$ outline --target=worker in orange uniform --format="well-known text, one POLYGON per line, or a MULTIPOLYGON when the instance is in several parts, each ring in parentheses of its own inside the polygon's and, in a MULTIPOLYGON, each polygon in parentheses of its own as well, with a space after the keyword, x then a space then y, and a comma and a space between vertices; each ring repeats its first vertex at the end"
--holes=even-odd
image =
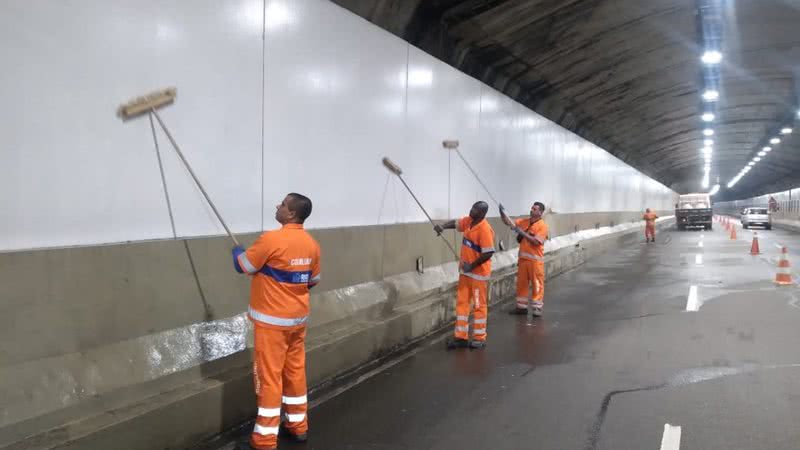
POLYGON ((506 225, 510 226, 517 235, 517 240, 519 244, 516 303, 515 308, 511 310, 511 314, 527 314, 529 306, 533 316, 538 317, 542 315, 544 300, 545 272, 544 255, 544 246, 549 234, 549 228, 542 218, 546 206, 540 202, 535 202, 531 207, 529 217, 516 219, 513 223, 500 205, 501 218, 506 225))
POLYGON ((440 225, 433 226, 438 235, 445 229, 456 229, 463 233, 462 245, 460 255, 460 274, 458 283, 456 307, 456 318, 454 338, 448 340, 447 345, 448 349, 467 346, 477 349, 485 347, 488 310, 487 299, 487 287, 491 272, 491 258, 495 251, 494 246, 494 231, 485 218, 488 211, 488 203, 480 201, 473 205, 468 216, 457 221, 452 220, 440 225), (473 340, 469 341, 468 331, 469 325, 468 321, 471 305, 474 309, 473 340))
POLYGON ((248 315, 254 326, 254 381, 258 407, 258 413, 250 441, 239 448, 264 450, 277 448, 277 439, 283 411, 283 430, 296 441, 303 442, 307 441, 307 393, 305 363, 305 347, 306 325, 309 313, 309 290, 320 281, 320 249, 318 243, 304 230, 303 223, 310 215, 312 208, 311 200, 301 194, 289 193, 278 207, 274 217, 282 226, 281 229, 264 232, 247 251, 240 247, 233 248, 233 263, 237 272, 252 275, 250 300, 248 315))
POLYGON ((645 231, 646 242, 655 242, 655 223, 658 216, 648 208, 647 208, 643 218, 646 224, 645 231))

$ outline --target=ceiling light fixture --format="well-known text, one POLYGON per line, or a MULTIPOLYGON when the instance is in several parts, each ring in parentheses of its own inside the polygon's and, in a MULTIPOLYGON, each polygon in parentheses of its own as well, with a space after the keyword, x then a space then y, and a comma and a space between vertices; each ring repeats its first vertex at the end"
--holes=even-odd
POLYGON ((771 148, 772 147, 766 146, 761 149, 765 152, 769 152, 773 149, 771 148))
POLYGON ((708 146, 712 146, 714 142, 713 139, 704 139, 704 145, 708 147, 708 146))
POLYGON ((770 139, 770 141, 769 142, 774 145, 774 144, 778 144, 782 141, 778 138, 777 137, 770 139))
POLYGON ((705 122, 711 122, 715 119, 715 115, 713 113, 707 112, 703 114, 702 113, 701 119, 705 122))
POLYGON ((719 98, 719 94, 718 91, 712 89, 708 89, 702 94, 702 98, 706 101, 710 102, 715 101, 719 98))
POLYGON ((706 136, 713 136, 714 134, 714 130, 712 129, 707 128, 703 130, 703 135, 706 136))
POLYGON ((780 133, 784 135, 789 134, 791 134, 793 130, 791 129, 793 128, 785 127, 781 129, 780 133))
POLYGON ((701 57, 701 61, 706 64, 718 64, 722 61, 722 56, 721 52, 714 50, 710 50, 703 53, 701 57))

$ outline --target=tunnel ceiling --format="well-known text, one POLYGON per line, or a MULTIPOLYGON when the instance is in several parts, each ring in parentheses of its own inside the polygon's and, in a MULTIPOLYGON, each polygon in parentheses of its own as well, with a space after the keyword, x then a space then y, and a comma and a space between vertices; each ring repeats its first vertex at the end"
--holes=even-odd
POLYGON ((797 93, 795 73, 800 65, 800 2, 789 0, 337 0, 333 1, 504 93, 541 114, 580 135, 678 192, 699 191, 703 173, 702 92, 708 82, 699 57, 705 48, 699 8, 713 2, 720 18, 722 60, 718 78, 720 97, 717 103, 711 185, 719 178, 722 198, 740 198, 800 185, 800 126, 748 173, 730 190, 725 186, 750 160, 768 137, 783 125, 796 123, 797 93))

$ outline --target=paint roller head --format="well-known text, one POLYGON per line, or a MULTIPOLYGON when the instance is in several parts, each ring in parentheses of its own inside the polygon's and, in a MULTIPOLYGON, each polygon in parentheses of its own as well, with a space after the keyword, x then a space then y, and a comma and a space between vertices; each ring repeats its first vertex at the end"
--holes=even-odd
POLYGON ((402 172, 401 168, 391 161, 388 157, 384 157, 382 160, 383 164, 385 167, 396 175, 401 176, 402 172))
POLYGON ((459 145, 459 141, 457 140, 445 140, 441 143, 445 149, 458 149, 459 145))
POLYGON ((127 120, 163 106, 173 103, 176 97, 177 91, 175 87, 170 87, 162 90, 155 91, 133 99, 121 105, 117 111, 117 115, 124 120, 127 120))

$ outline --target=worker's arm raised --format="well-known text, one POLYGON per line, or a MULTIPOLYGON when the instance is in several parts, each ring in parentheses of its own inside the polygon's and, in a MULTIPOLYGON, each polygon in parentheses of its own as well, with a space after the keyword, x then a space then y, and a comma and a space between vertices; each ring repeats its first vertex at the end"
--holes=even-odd
POLYGON ((514 224, 510 218, 508 217, 502 204, 499 204, 499 207, 501 219, 506 225, 513 228, 514 224))
POLYGON ((471 272, 474 268, 479 266, 490 259, 493 256, 494 252, 493 250, 492 252, 482 253, 472 264, 463 262, 461 268, 464 273, 471 272))
POLYGON ((253 274, 258 272, 266 263, 273 251, 273 247, 270 242, 269 233, 263 233, 256 241, 253 245, 246 250, 240 246, 235 246, 232 250, 234 269, 239 273, 253 274))
POLYGON ((442 232, 446 229, 455 229, 456 227, 456 220, 452 220, 439 224, 434 225, 434 230, 436 231, 437 235, 441 235, 442 232))
POLYGON ((511 229, 522 237, 530 242, 535 245, 544 245, 545 238, 527 233, 519 228, 515 226, 511 229))

